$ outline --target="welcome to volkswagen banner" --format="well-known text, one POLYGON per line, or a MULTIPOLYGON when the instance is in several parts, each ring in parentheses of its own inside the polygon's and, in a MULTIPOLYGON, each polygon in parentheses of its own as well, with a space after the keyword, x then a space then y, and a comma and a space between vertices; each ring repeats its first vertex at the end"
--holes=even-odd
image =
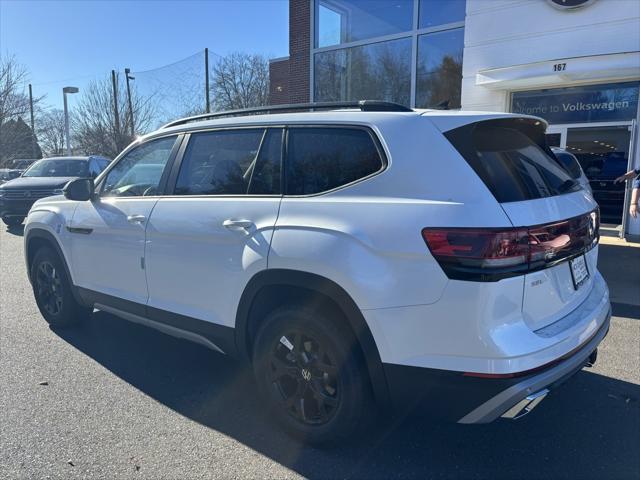
POLYGON ((638 109, 639 83, 634 82, 616 84, 598 85, 520 92, 512 93, 512 112, 539 116, 544 118, 551 124, 580 123, 631 120, 636 117, 638 109))

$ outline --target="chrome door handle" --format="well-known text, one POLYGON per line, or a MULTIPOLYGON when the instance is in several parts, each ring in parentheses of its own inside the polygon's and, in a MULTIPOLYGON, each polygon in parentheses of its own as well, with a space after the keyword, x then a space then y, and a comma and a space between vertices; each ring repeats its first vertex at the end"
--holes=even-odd
POLYGON ((228 219, 223 222, 223 226, 228 229, 233 231, 237 231, 244 230, 245 232, 249 229, 254 225, 252 221, 243 219, 239 220, 232 219, 228 219))
POLYGON ((127 216, 127 221, 132 224, 141 224, 145 222, 146 218, 144 215, 131 215, 127 216))

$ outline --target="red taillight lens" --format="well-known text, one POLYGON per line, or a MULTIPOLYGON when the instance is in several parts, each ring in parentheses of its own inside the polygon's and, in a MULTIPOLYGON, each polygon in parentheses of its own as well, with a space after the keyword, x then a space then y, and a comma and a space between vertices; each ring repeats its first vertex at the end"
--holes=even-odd
POLYGON ((528 268, 528 258, 529 250, 527 229, 500 230, 466 229, 461 228, 447 229, 431 229, 425 228, 421 233, 430 250, 450 278, 466 279, 493 274, 504 274, 510 272, 515 275, 528 268))
POLYGON ((597 243, 598 233, 598 211, 551 224, 527 228, 495 229, 461 228, 426 228, 422 230, 422 235, 431 252, 449 278, 462 280, 493 281, 546 267, 570 257, 587 251, 597 243))

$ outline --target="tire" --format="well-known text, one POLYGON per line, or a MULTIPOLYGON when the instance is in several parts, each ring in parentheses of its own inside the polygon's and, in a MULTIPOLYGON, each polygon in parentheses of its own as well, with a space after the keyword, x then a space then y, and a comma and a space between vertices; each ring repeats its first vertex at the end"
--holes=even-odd
POLYGON ((319 445, 331 442, 340 442, 352 436, 366 424, 372 397, 367 374, 360 357, 355 338, 351 332, 335 325, 327 315, 302 307, 282 307, 271 313, 264 321, 256 335, 253 347, 253 369, 260 394, 266 399, 275 420, 291 435, 307 443, 319 445))
POLYGON ((2 217, 2 220, 7 226, 12 227, 20 225, 24 221, 24 217, 2 217))
POLYGON ((30 267, 30 272, 35 300, 42 315, 52 328, 70 327, 78 324, 89 315, 92 309, 79 304, 73 296, 71 283, 68 278, 62 261, 54 250, 46 246, 40 248, 36 253, 30 267))

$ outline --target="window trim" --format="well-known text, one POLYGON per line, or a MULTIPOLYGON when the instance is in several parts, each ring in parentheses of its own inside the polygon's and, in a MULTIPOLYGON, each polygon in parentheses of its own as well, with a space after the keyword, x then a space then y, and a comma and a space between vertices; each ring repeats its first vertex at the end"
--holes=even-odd
POLYGON ((190 142, 192 134, 203 133, 210 133, 219 131, 234 130, 263 130, 263 134, 257 156, 260 154, 268 129, 280 129, 282 132, 282 139, 283 143, 286 133, 286 126, 278 124, 257 124, 253 125, 233 126, 234 125, 216 127, 200 128, 183 132, 184 136, 183 142, 172 166, 171 172, 168 177, 167 187, 163 197, 178 198, 279 198, 283 196, 284 151, 281 147, 280 164, 280 192, 272 194, 202 194, 188 195, 176 194, 175 191, 180 170, 185 156, 186 150, 190 142))
POLYGON ((155 136, 137 141, 131 144, 127 147, 112 161, 107 166, 94 181, 96 194, 99 198, 120 199, 125 198, 130 200, 144 198, 144 199, 160 197, 166 195, 167 189, 167 182, 178 152, 183 142, 185 136, 183 132, 172 132, 165 135, 155 136), (104 182, 110 171, 114 168, 133 150, 154 141, 172 137, 176 137, 173 144, 170 154, 162 174, 158 188, 158 195, 143 196, 103 197, 102 192, 104 186, 104 182))
POLYGON ((282 189, 284 198, 306 198, 326 195, 352 186, 370 179, 381 174, 387 170, 389 163, 386 153, 378 136, 374 130, 369 126, 354 124, 296 124, 286 126, 286 156, 285 154, 282 170, 283 178, 282 189), (287 177, 286 173, 289 160, 289 131, 297 128, 322 128, 353 129, 364 130, 372 140, 381 161, 381 168, 364 177, 359 178, 343 185, 338 186, 328 190, 314 193, 298 195, 288 193, 287 177))

